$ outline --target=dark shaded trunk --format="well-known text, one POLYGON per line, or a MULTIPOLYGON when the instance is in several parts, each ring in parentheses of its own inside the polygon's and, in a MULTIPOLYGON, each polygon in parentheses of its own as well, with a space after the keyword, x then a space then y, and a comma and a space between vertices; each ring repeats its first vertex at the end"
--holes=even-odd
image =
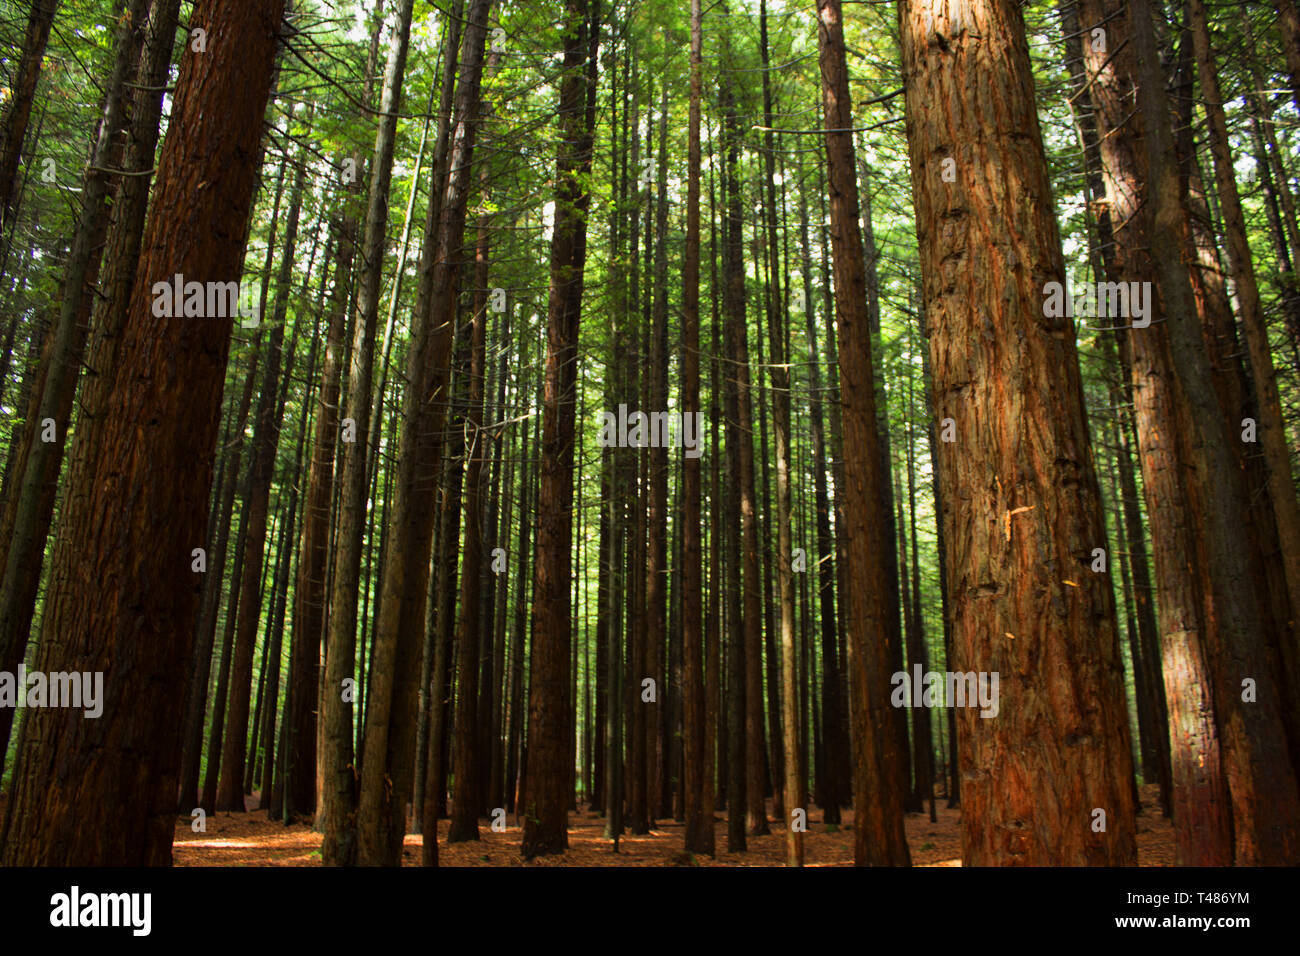
POLYGON ((155 316, 150 289, 160 277, 182 274, 190 281, 237 280, 257 173, 253 159, 258 155, 283 4, 200 0, 194 15, 214 40, 204 55, 187 51, 181 64, 166 142, 159 162, 154 204, 118 353, 118 373, 106 397, 106 415, 86 429, 102 455, 69 475, 69 494, 53 556, 42 646, 36 661, 42 670, 106 671, 102 718, 89 722, 76 710, 35 710, 29 714, 6 818, 3 857, 5 865, 163 865, 170 863, 180 751, 178 734, 202 580, 192 571, 192 551, 204 533, 231 323, 222 321, 191 322, 155 316), (127 552, 116 545, 123 540, 149 541, 152 547, 127 552), (91 588, 80 583, 93 578, 105 583, 91 588), (132 705, 150 699, 149 709, 132 705))
POLYGON ((890 628, 888 593, 894 585, 888 578, 885 556, 893 547, 884 513, 886 475, 881 474, 871 341, 852 134, 853 123, 839 0, 818 0, 819 44, 828 175, 843 442, 843 524, 836 529, 846 549, 846 622, 850 645, 851 716, 856 748, 854 799, 855 864, 860 865, 906 865, 911 861, 903 830, 902 755, 893 728, 894 716, 884 706, 889 697, 888 646, 875 638, 890 628))

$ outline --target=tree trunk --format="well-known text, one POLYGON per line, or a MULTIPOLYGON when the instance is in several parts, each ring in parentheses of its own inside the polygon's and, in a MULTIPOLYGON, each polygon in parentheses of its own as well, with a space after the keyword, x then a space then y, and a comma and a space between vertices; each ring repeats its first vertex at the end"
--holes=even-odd
POLYGON ((570 644, 571 535, 578 337, 583 286, 589 193, 582 171, 590 168, 595 116, 587 101, 596 81, 600 0, 565 0, 564 76, 560 88, 560 145, 557 159, 555 211, 551 248, 548 330, 537 511, 537 534, 533 610, 533 649, 529 702, 528 797, 522 844, 524 858, 564 851, 568 845, 567 822, 571 773, 571 733, 570 644))
MULTIPOLYGON (((221 757, 221 771, 214 810, 245 811, 242 783, 244 776, 248 738, 250 692, 254 657, 262 610, 261 581, 266 542, 270 490, 281 429, 283 404, 280 400, 284 326, 305 181, 305 166, 300 165, 291 194, 271 325, 268 355, 254 425, 249 491, 245 512, 247 518, 236 632, 231 671, 231 692, 221 757)), ((283 364, 290 368, 292 356, 283 364)), ((291 111, 286 126, 292 125, 291 111)))
MULTIPOLYGON (((41 364, 32 388, 15 462, 18 481, 4 502, 3 549, 0 553, 0 661, 11 671, 23 658, 34 611, 74 401, 109 221, 114 180, 110 171, 120 165, 123 151, 118 138, 127 116, 131 80, 139 78, 140 54, 146 35, 148 0, 133 0, 116 31, 114 59, 81 191, 82 202, 67 258, 56 318, 45 342, 41 364), (54 439, 48 442, 42 435, 48 424, 54 427, 54 439)), ((10 119, 25 126, 27 105, 16 101, 10 119)), ((6 744, 12 715, 7 712, 0 739, 6 744)), ((0 212, 6 197, 0 193, 0 212)), ((0 745, 0 767, 4 749, 0 745)), ((21 132, 16 148, 21 149, 21 132)))
POLYGON ((3 120, 0 124, 0 231, 10 224, 14 197, 14 189, 24 141, 50 31, 60 0, 33 0, 29 13, 22 53, 13 75, 14 81, 3 120))
POLYGON ((1108 576, 1091 572, 1092 549, 1106 544, 1100 493, 1093 467, 1072 323, 1044 316, 1044 284, 1064 278, 1021 11, 1008 0, 983 0, 959 11, 935 0, 912 0, 900 7, 909 149, 938 417, 952 420, 958 450, 938 456, 949 545, 947 570, 953 601, 953 642, 958 668, 1003 675, 1015 702, 990 722, 968 705, 958 716, 963 776, 963 862, 967 865, 1112 865, 1136 863, 1132 771, 1113 594, 1108 576), (961 185, 949 189, 942 175, 942 159, 951 159, 961 185))
MULTIPOLYGON (((1180 198, 1177 156, 1168 118, 1170 113, 1153 30, 1151 8, 1147 0, 1135 0, 1129 7, 1138 76, 1137 105, 1149 119, 1144 138, 1148 171, 1149 240, 1162 307, 1168 319, 1171 353, 1190 424, 1186 426, 1196 449, 1189 484, 1195 495, 1200 547, 1211 579, 1205 589, 1206 616, 1218 626, 1207 631, 1206 649, 1212 680, 1216 722, 1223 736, 1224 764, 1232 806, 1236 864, 1247 865, 1290 859, 1299 836, 1300 813, 1295 776, 1285 751, 1285 735, 1276 694, 1266 691, 1243 707, 1241 678, 1264 679, 1276 669, 1267 652, 1260 608, 1254 594, 1250 555, 1240 533, 1247 525, 1246 506, 1232 446, 1233 439, 1216 397, 1188 277, 1181 260, 1186 240, 1186 218, 1180 198)), ((1177 674, 1166 658, 1166 689, 1172 720, 1177 674)))
POLYGON ((106 399, 106 414, 87 428, 103 455, 74 472, 53 558, 42 645, 36 662, 41 670, 107 671, 102 718, 89 722, 77 711, 47 709, 30 713, 5 824, 4 865, 164 865, 170 862, 180 744, 178 734, 192 643, 192 629, 201 590, 191 554, 204 531, 231 323, 223 321, 187 321, 154 315, 151 287, 158 277, 182 274, 189 281, 230 281, 240 273, 243 242, 258 172, 252 160, 258 154, 283 4, 200 0, 194 18, 210 31, 207 53, 187 52, 182 60, 166 143, 159 164, 154 202, 119 351, 119 370, 106 399), (121 541, 148 541, 151 547, 128 552, 118 546, 121 541), (149 699, 148 709, 131 705, 149 699))
POLYGON ((480 599, 481 568, 484 542, 482 495, 484 457, 488 435, 483 429, 489 232, 487 215, 480 218, 473 295, 467 418, 464 430, 468 440, 464 503, 465 538, 462 553, 463 569, 460 596, 461 614, 457 624, 456 644, 460 679, 455 722, 455 759, 456 786, 448 843, 479 839, 477 818, 483 796, 478 790, 479 762, 484 756, 476 745, 476 738, 481 732, 477 679, 482 621, 477 609, 480 599))
POLYGON ((871 359, 871 336, 866 307, 866 276, 861 236, 844 37, 839 0, 818 0, 819 40, 828 176, 844 453, 844 524, 836 529, 845 543, 847 592, 846 615, 851 648, 851 692, 854 700, 853 723, 857 752, 854 789, 856 865, 906 865, 911 861, 903 830, 903 799, 898 748, 891 715, 884 707, 889 695, 888 648, 874 639, 889 627, 887 594, 892 585, 887 574, 884 555, 892 548, 883 511, 885 475, 880 474, 879 438, 871 359))
POLYGON ((339 457, 341 496, 337 517, 335 554, 326 639, 326 680, 321 692, 322 713, 320 823, 323 830, 322 859, 326 865, 349 865, 357 861, 356 804, 358 774, 353 762, 353 702, 359 685, 354 676, 361 558, 367 514, 366 491, 374 349, 388 217, 388 191, 391 178, 395 135, 404 77, 413 0, 403 0, 386 67, 379 111, 380 117, 370 169, 368 205, 364 229, 347 394, 342 422, 345 431, 339 457))

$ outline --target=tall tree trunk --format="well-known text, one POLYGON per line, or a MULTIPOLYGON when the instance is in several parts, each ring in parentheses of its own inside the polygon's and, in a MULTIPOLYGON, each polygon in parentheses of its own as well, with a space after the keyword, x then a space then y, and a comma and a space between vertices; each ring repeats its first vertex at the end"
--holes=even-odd
MULTIPOLYGON (((872 171, 863 155, 859 160, 863 236, 867 299, 867 315, 872 344, 872 375, 876 406, 876 428, 879 436, 880 474, 885 476, 882 502, 888 546, 883 556, 890 589, 886 594, 887 604, 884 638, 891 672, 904 670, 904 636, 901 623, 900 580, 906 572, 899 562, 899 540, 894 524, 893 456, 890 437, 888 399, 884 378, 883 342, 881 335, 879 262, 881 255, 875 239, 872 203, 872 171)), ((887 712, 901 757, 897 771, 904 796, 904 809, 920 812, 923 806, 913 797, 907 714, 900 708, 892 708, 887 712)))
POLYGON ((202 579, 194 573, 192 551, 204 532, 231 324, 224 321, 187 321, 153 315, 152 284, 161 277, 183 274, 188 281, 229 281, 237 277, 257 175, 255 164, 271 82, 283 1, 200 0, 193 17, 209 29, 207 53, 186 52, 181 64, 168 134, 159 163, 155 198, 119 350, 119 371, 106 399, 106 414, 86 429, 105 454, 70 475, 68 503, 55 547, 39 669, 106 672, 102 718, 92 722, 70 709, 34 710, 29 716, 4 828, 4 865, 164 865, 170 862, 179 757, 179 725, 202 579), (118 546, 121 541, 148 541, 151 547, 127 552, 118 546))
MULTIPOLYGON (((361 862, 367 865, 399 865, 414 761, 415 720, 434 514, 431 486, 436 482, 452 338, 475 138, 479 122, 479 93, 490 0, 475 0, 470 8, 458 81, 446 187, 436 232, 427 234, 409 348, 395 497, 388 523, 390 538, 375 629, 375 647, 365 745, 368 758, 362 764, 359 845, 361 862)), ((425 850, 436 847, 433 828, 425 820, 425 850)), ((480 568, 467 568, 465 573, 479 574, 480 568)), ((473 682, 472 672, 462 679, 473 682)))
MULTIPOLYGON (((660 731, 662 722, 661 703, 664 686, 662 669, 667 625, 667 509, 669 457, 665 450, 652 448, 646 452, 650 465, 646 591, 647 622, 644 677, 654 681, 656 700, 645 703, 647 803, 648 825, 663 814, 664 744, 660 731)), ((663 87, 659 120, 654 281, 655 299, 650 361, 650 411, 668 411, 668 272, 666 246, 668 214, 667 184, 668 172, 668 86, 663 87)))
MULTIPOLYGON (((1184 480, 1187 443, 1180 435, 1175 378, 1165 323, 1129 329, 1120 332, 1125 365, 1131 378, 1135 422, 1154 552, 1164 674, 1174 774, 1174 812, 1180 859, 1187 863, 1222 864, 1231 860, 1231 826, 1205 652, 1206 633, 1202 613, 1201 570, 1184 480)), ((1082 54, 1091 83, 1087 93, 1096 130, 1092 137, 1103 176, 1105 195, 1101 225, 1110 242, 1102 242, 1110 281, 1150 281, 1154 274, 1138 192, 1143 173, 1136 131, 1127 121, 1131 108, 1134 60, 1127 20, 1119 3, 1083 0, 1079 16, 1089 37, 1093 29, 1104 29, 1107 43, 1084 42, 1082 54)))
POLYGON ((376 451, 368 448, 374 351, 382 269, 387 235, 388 203, 396 129, 406 62, 413 0, 402 0, 386 67, 379 111, 380 117, 370 169, 370 183, 363 239, 348 383, 342 423, 344 431, 339 463, 341 497, 337 514, 333 576, 327 620, 325 682, 321 690, 320 825, 323 829, 322 860, 327 865, 349 865, 356 862, 357 846, 356 827, 357 771, 353 763, 353 703, 358 685, 354 676, 361 558, 367 514, 366 491, 368 456, 376 451))
POLYGON ((884 556, 892 547, 883 511, 885 475, 880 474, 879 438, 871 359, 871 336, 866 307, 866 276, 861 235, 843 26, 839 0, 818 0, 819 40, 828 177, 843 436, 844 524, 836 529, 845 543, 847 592, 845 604, 850 647, 852 715, 857 751, 854 792, 856 865, 906 865, 911 861, 903 830, 903 795, 899 753, 890 712, 884 707, 889 697, 888 649, 876 639, 889 628, 887 591, 891 588, 884 556))
MULTIPOLYGON (((915 449, 913 430, 913 400, 912 379, 909 373, 906 442, 906 462, 912 560, 911 569, 911 597, 915 639, 909 638, 908 651, 909 661, 914 665, 919 662, 923 672, 928 671, 929 663, 921 594, 920 559, 917 530, 916 502, 915 449)), ((934 769, 931 721, 928 708, 917 708, 914 747, 917 789, 928 802, 930 823, 937 822, 934 801, 934 769)), ((905 552, 907 548, 900 546, 900 552, 905 552)))
MULTIPOLYGON (((753 440, 753 417, 750 387, 746 323, 742 201, 738 171, 740 140, 735 102, 730 83, 724 73, 721 92, 724 133, 722 183, 725 209, 723 235, 723 300, 728 358, 734 371, 725 378, 735 393, 738 447, 736 456, 741 528, 742 614, 739 628, 744 635, 746 677, 745 714, 747 794, 746 800, 747 830, 752 835, 767 834, 765 761, 766 739, 764 723, 762 613, 753 440)), ((690 584, 686 588, 689 599, 690 584)))
POLYGON ((457 625, 456 644, 460 679, 455 720, 454 762, 456 785, 448 843, 479 839, 477 819, 483 795, 478 789, 479 761, 484 758, 475 741, 481 731, 477 679, 482 622, 478 610, 484 542, 482 491, 484 458, 488 434, 483 430, 486 326, 489 237, 488 217, 480 217, 473 295, 468 394, 468 412, 465 428, 468 462, 464 500, 465 537, 462 553, 463 568, 460 596, 461 614, 457 625))
POLYGON ((908 140, 938 417, 952 419, 958 450, 941 450, 937 463, 943 485, 956 669, 1003 675, 1016 703, 988 721, 969 705, 957 716, 963 773, 963 863, 968 864, 1130 864, 1136 862, 1132 770, 1113 594, 1108 576, 1091 572, 1092 548, 1106 544, 1100 492, 1093 466, 1072 323, 1043 316, 1045 285, 1065 278, 1021 12, 1010 0, 983 0, 958 9, 934 0, 913 0, 900 6, 908 140), (961 185, 949 188, 942 174, 942 160, 951 159, 961 185))
POLYGON ((835 555, 830 521, 831 511, 826 471, 819 463, 826 462, 829 456, 825 434, 816 315, 812 286, 812 260, 809 241, 808 216, 805 189, 800 185, 800 248, 804 266, 801 271, 808 356, 812 455, 814 479, 814 498, 817 550, 816 554, 822 672, 820 739, 818 769, 818 790, 821 795, 824 824, 839 825, 841 818, 841 809, 846 797, 846 781, 840 775, 841 766, 847 759, 848 743, 843 734, 842 702, 838 689, 842 681, 838 666, 835 588, 835 555))
MULTIPOLYGON (((283 360, 284 329, 305 181, 305 165, 300 163, 291 194, 268 344, 269 350, 254 423, 249 493, 246 502, 247 529, 245 534, 235 640, 231 671, 231 692, 221 757, 221 771, 214 810, 245 811, 242 783, 247 753, 250 694, 255 650, 262 609, 261 581, 268 530, 269 497, 282 422, 281 365, 291 366, 293 357, 283 360)), ((291 126, 292 111, 286 126, 291 126)))
MULTIPOLYGON (((1149 239, 1161 303, 1168 320, 1171 354, 1190 424, 1189 431, 1197 449, 1188 482, 1196 498, 1200 547, 1211 579, 1206 588, 1206 616, 1218 625, 1207 633, 1206 649, 1212 678, 1216 722, 1223 737, 1225 767, 1232 804, 1236 863, 1250 865, 1290 859, 1297 841, 1300 812, 1295 776, 1285 751, 1285 735, 1276 695, 1265 688, 1252 703, 1241 701, 1243 677, 1266 681, 1276 666, 1267 654, 1261 610, 1255 598, 1250 555, 1240 533, 1247 524, 1245 500, 1232 447, 1233 439, 1215 393, 1188 275, 1182 263, 1187 227, 1178 178, 1178 160, 1169 120, 1170 113, 1154 35, 1151 6, 1147 0, 1133 0, 1129 8, 1138 75, 1137 105, 1147 119, 1144 140, 1148 171, 1149 239)), ((1172 723, 1177 675, 1166 658, 1165 678, 1172 723)))
POLYGON ((595 116, 587 101, 596 81, 600 0, 565 0, 564 76, 560 90, 560 144, 557 162, 554 224, 552 232, 543 426, 538 493, 532 664, 529 701, 528 804, 521 847, 525 858, 562 851, 568 847, 567 816, 571 768, 571 741, 565 738, 572 728, 569 670, 571 627, 569 610, 575 418, 578 337, 585 262, 587 210, 590 197, 582 172, 590 168, 595 116))
POLYGON ((795 828, 794 813, 802 813, 805 818, 799 826, 807 825, 800 771, 799 726, 797 698, 793 573, 791 568, 793 541, 791 525, 792 500, 790 470, 790 377, 786 354, 787 320, 779 277, 781 273, 776 216, 775 167, 771 84, 768 70, 769 58, 766 1, 760 0, 760 45, 764 109, 765 214, 768 261, 767 315, 773 395, 773 413, 777 480, 777 572, 780 612, 781 705, 784 764, 784 807, 786 819, 786 864, 801 867, 804 859, 803 830, 795 828))
MULTIPOLYGON (((1188 0, 1187 10, 1208 127, 1208 135, 1239 315, 1246 339, 1258 424, 1257 434, 1267 472, 1267 484, 1277 528, 1292 620, 1300 613, 1300 503, 1297 499, 1273 362, 1249 244, 1241 201, 1236 183, 1224 108, 1203 0, 1188 0)), ((1296 640, 1297 627, 1292 623, 1289 644, 1296 640)), ((1298 675, 1293 670, 1289 676, 1293 685, 1298 675)), ((1294 666, 1295 656, 1282 663, 1294 666)))
MULTIPOLYGON (((119 140, 132 94, 128 84, 140 77, 141 51, 147 32, 149 0, 132 0, 117 28, 113 64, 100 110, 99 122, 81 189, 82 203, 68 253, 56 318, 46 340, 39 369, 33 386, 15 460, 17 483, 4 502, 0 564, 0 661, 11 671, 23 657, 34 611, 71 417, 110 216, 110 201, 114 184, 112 170, 120 166, 123 150, 119 140), (45 440, 46 427, 53 426, 53 440, 45 440)), ((6 714, 1 741, 7 744, 11 714, 6 714)), ((27 119, 10 114, 15 123, 27 119)), ((0 767, 5 751, 0 745, 0 767)))
POLYGON ((335 486, 335 455, 337 446, 344 342, 352 266, 355 254, 356 221, 347 209, 331 228, 335 235, 334 280, 319 389, 294 592, 293 630, 289 666, 290 691, 287 796, 289 813, 313 814, 316 809, 316 746, 322 642, 325 623, 326 584, 329 555, 329 521, 335 486))

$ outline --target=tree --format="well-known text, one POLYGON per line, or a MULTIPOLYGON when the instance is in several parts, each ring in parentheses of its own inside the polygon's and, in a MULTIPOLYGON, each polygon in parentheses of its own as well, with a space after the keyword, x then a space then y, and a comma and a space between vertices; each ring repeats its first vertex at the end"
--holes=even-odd
POLYGON ((878 641, 888 628, 884 556, 892 547, 883 512, 883 489, 888 477, 881 474, 869 329, 866 312, 866 277, 860 228, 850 103, 840 0, 818 0, 819 42, 827 162, 844 453, 844 539, 847 562, 847 627, 851 645, 850 674, 853 726, 856 748, 854 799, 856 865, 907 865, 909 854, 903 831, 900 759, 891 717, 884 709, 889 687, 887 648, 878 641))
POLYGON ((1265 693, 1255 702, 1242 701, 1242 675, 1273 673, 1265 641, 1261 610, 1252 593, 1251 561, 1239 530, 1246 526, 1244 495, 1231 447, 1232 437, 1216 399, 1187 271, 1181 267, 1184 223, 1173 136, 1166 119, 1170 114, 1154 36, 1151 7, 1143 0, 1131 4, 1132 35, 1140 82, 1136 102, 1150 118, 1144 141, 1148 170, 1149 234, 1159 296, 1169 320, 1171 358, 1181 386, 1197 448, 1189 481, 1201 516, 1198 547, 1215 573, 1206 594, 1207 610, 1220 625, 1207 644, 1217 720, 1224 733, 1228 785, 1232 803, 1236 863, 1253 864, 1286 858, 1296 840, 1298 814, 1294 771, 1285 752, 1285 735, 1276 694, 1265 693))
POLYGON ((1126 864, 1136 860, 1130 748, 1123 700, 1113 594, 1107 574, 1091 572, 1092 549, 1106 544, 1072 325, 1044 314, 1044 289, 1064 276, 1021 13, 1007 0, 986 0, 957 11, 933 0, 914 0, 899 6, 909 153, 938 418, 953 420, 957 447, 942 452, 937 463, 945 490, 944 510, 956 669, 1003 675, 1008 698, 993 721, 968 706, 957 717, 963 774, 963 860, 972 864, 1126 864), (944 180, 943 161, 951 159, 958 186, 944 180))
MULTIPOLYGON (((1135 420, 1157 580, 1156 602, 1161 620, 1162 660, 1170 729, 1166 729, 1173 752, 1175 816, 1181 859, 1188 863, 1225 864, 1231 859, 1231 823, 1205 649, 1202 574, 1194 542, 1194 526, 1184 487, 1186 441, 1181 440, 1175 380, 1165 323, 1124 330, 1121 342, 1132 385, 1135 420)), ((1142 143, 1128 117, 1134 84, 1132 70, 1135 59, 1122 6, 1085 0, 1079 13, 1090 37, 1092 29, 1103 29, 1106 42, 1084 44, 1083 55, 1089 75, 1095 78, 1088 88, 1096 124, 1097 160, 1102 167, 1106 198, 1104 226, 1110 236, 1108 280, 1150 282, 1154 273, 1140 192, 1145 170, 1140 164, 1142 143)))
POLYGON ((445 393, 451 342, 476 131, 479 121, 479 98, 487 19, 492 0, 477 0, 470 6, 456 96, 446 188, 435 233, 426 235, 406 370, 407 378, 395 481, 397 490, 388 527, 389 538, 376 621, 365 740, 369 760, 363 761, 358 819, 359 862, 365 865, 399 865, 406 822, 406 809, 414 771, 415 714, 422 648, 434 513, 430 486, 435 482, 443 416, 439 398, 445 393))
POLYGON ((413 0, 402 0, 385 70, 379 122, 370 169, 370 184, 361 255, 347 392, 342 420, 346 425, 339 453, 340 499, 335 530, 335 568, 331 592, 326 640, 325 683, 321 691, 322 711, 320 824, 325 834, 321 857, 327 865, 348 865, 356 862, 355 812, 358 774, 353 763, 353 689, 344 684, 354 678, 358 593, 364 524, 367 466, 369 426, 375 337, 388 210, 387 193, 391 178, 395 134, 407 56, 413 0))
POLYGON ((591 162, 594 114, 587 106, 588 84, 594 84, 599 25, 599 0, 565 0, 564 73, 559 93, 560 145, 556 163, 555 221, 552 230, 545 384, 537 511, 537 525, 529 711, 528 790, 522 848, 525 858, 567 850, 567 815, 571 757, 565 734, 572 705, 569 676, 571 629, 569 609, 571 511, 576 399, 576 365, 585 260, 586 215, 590 196, 581 170, 591 162))
POLYGON ((32 107, 51 28, 61 0, 34 0, 29 12, 24 45, 15 75, 17 80, 0 125, 0 229, 8 224, 14 197, 14 187, 32 107))
POLYGON ((7 865, 136 865, 169 863, 179 755, 178 725, 201 582, 192 551, 201 548, 231 323, 154 315, 153 282, 179 273, 191 281, 228 282, 237 277, 257 174, 255 163, 272 74, 283 1, 199 0, 193 22, 207 25, 206 53, 187 51, 181 62, 171 120, 158 169, 153 215, 148 224, 104 417, 89 424, 87 433, 102 453, 69 476, 69 504, 56 539, 39 665, 43 670, 105 671, 104 714, 93 723, 76 710, 40 710, 29 713, 5 824, 3 862, 7 865), (116 545, 123 541, 148 541, 151 547, 127 551, 116 545), (153 702, 148 709, 132 705, 143 698, 153 702))

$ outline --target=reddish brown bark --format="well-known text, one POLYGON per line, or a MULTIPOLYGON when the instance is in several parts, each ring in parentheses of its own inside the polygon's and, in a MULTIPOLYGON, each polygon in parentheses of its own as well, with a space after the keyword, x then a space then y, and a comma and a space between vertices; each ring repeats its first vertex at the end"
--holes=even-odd
MULTIPOLYGON (((1187 451, 1166 323, 1153 321, 1148 327, 1130 328, 1123 334, 1124 363, 1131 378, 1134 417, 1153 552, 1173 785, 1173 808, 1180 861, 1187 865, 1225 865, 1231 862, 1231 819, 1206 659, 1201 560, 1197 553, 1195 525, 1184 481, 1187 451)), ((1154 276, 1140 191, 1146 176, 1139 130, 1131 118, 1134 100, 1134 54, 1129 41, 1127 7, 1115 0, 1081 0, 1079 21, 1086 37, 1095 29, 1104 29, 1105 43, 1084 42, 1083 50, 1105 190, 1105 214, 1112 242, 1108 281, 1153 282, 1154 276)), ((1104 324, 1128 324, 1123 317, 1103 320, 1104 324)))
POLYGON ((1090 571, 1091 549, 1105 546, 1105 527, 1093 464, 1072 323, 1044 316, 1044 288, 1064 275, 1021 10, 1009 0, 985 0, 956 7, 937 0, 912 0, 900 6, 908 138, 937 418, 952 419, 957 443, 938 456, 952 613, 954 669, 1001 675, 998 717, 982 719, 979 708, 965 707, 957 717, 963 777, 963 860, 967 865, 1130 864, 1136 862, 1132 769, 1113 594, 1108 576, 1090 571), (953 159, 955 182, 942 177, 944 159, 953 159))
POLYGON ((192 571, 192 548, 202 546, 231 321, 154 316, 151 284, 178 273, 193 281, 233 281, 239 277, 246 224, 259 170, 255 169, 283 5, 282 0, 200 0, 192 19, 208 30, 207 53, 187 52, 182 61, 148 227, 104 417, 88 426, 101 453, 69 476, 69 488, 89 491, 70 495, 54 554, 39 669, 105 672, 103 717, 92 721, 73 709, 39 709, 29 714, 17 783, 9 805, 3 858, 6 865, 154 865, 170 863, 185 681, 202 578, 192 571), (123 548, 123 542, 150 542, 148 548, 123 548))

